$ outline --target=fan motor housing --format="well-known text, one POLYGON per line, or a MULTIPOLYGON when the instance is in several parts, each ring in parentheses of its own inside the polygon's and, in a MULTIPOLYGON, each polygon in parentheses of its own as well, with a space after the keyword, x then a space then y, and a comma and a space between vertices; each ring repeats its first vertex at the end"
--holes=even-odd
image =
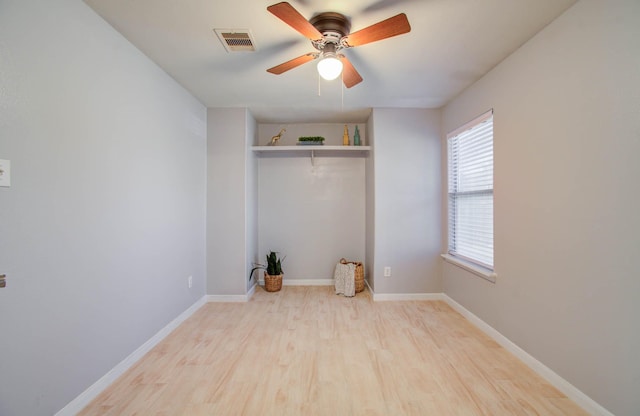
POLYGON ((348 35, 351 27, 351 24, 346 16, 336 12, 324 12, 312 17, 309 21, 318 31, 324 35, 328 33, 334 35, 335 33, 339 34, 339 38, 348 35))

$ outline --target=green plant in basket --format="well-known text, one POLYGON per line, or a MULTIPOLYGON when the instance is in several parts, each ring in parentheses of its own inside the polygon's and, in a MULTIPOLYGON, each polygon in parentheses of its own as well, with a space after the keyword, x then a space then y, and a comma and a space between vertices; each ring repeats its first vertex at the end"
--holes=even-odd
POLYGON ((267 274, 274 276, 283 274, 281 264, 282 260, 277 257, 277 252, 272 251, 266 256, 267 260, 267 274))
POLYGON ((278 257, 278 252, 270 251, 270 253, 266 255, 267 265, 257 264, 251 271, 249 280, 251 278, 254 271, 260 269, 265 269, 265 290, 270 292, 279 291, 282 285, 282 277, 283 273, 282 268, 282 263, 286 257, 282 259, 278 257))

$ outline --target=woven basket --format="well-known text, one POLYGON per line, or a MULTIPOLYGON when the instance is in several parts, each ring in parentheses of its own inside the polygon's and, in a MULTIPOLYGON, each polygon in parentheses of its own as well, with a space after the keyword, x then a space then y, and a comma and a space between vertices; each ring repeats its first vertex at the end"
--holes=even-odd
POLYGON ((281 290, 282 286, 282 280, 283 276, 282 274, 278 275, 268 275, 265 270, 264 275, 264 287, 267 292, 276 292, 281 290))
POLYGON ((355 266, 354 281, 355 279, 355 293, 359 293, 363 291, 365 286, 364 279, 364 273, 363 264, 360 262, 347 261, 346 259, 342 258, 340 261, 341 264, 353 263, 355 266))

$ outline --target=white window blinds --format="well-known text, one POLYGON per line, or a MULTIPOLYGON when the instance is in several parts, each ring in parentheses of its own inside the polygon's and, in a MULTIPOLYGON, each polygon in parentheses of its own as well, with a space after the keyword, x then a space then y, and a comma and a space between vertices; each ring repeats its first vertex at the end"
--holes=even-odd
POLYGON ((472 262, 493 270, 493 112, 489 111, 451 133, 447 136, 448 142, 448 249, 449 254, 472 262))

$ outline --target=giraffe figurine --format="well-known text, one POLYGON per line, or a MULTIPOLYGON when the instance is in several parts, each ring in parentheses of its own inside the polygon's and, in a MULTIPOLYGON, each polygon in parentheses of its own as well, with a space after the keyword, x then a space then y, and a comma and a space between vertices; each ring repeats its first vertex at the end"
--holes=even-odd
POLYGON ((270 146, 276 146, 282 135, 286 130, 284 127, 278 134, 272 137, 270 142, 267 144, 270 146))

